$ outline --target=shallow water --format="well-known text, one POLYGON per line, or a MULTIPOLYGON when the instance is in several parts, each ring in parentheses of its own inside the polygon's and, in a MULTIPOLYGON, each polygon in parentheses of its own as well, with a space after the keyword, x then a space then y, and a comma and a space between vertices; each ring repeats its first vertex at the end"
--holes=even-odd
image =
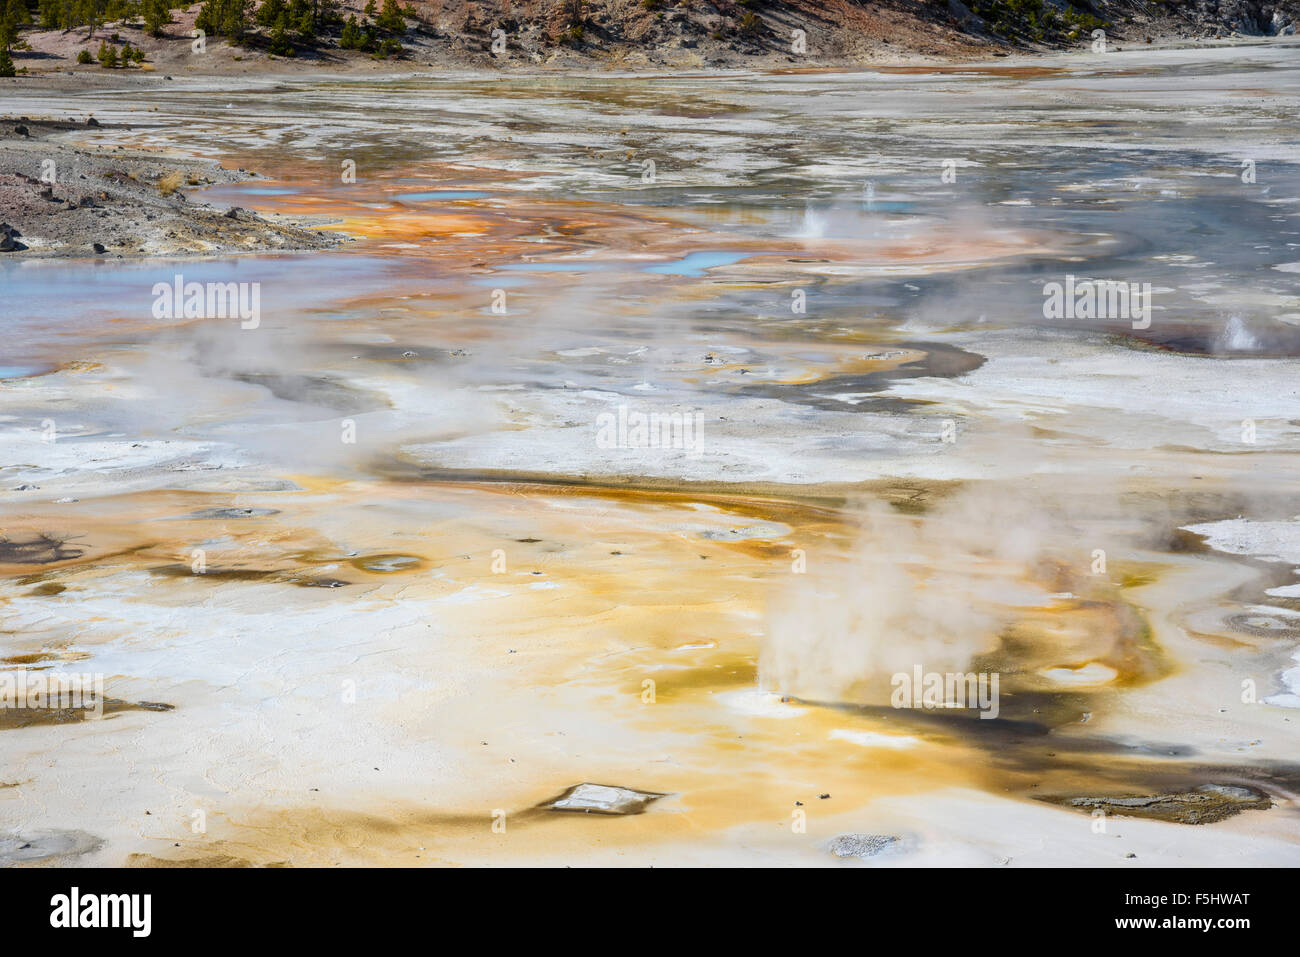
MULTIPOLYGON (((4 824, 86 831, 106 841, 91 860, 117 864, 135 855, 270 862, 832 862, 823 844, 843 832, 910 834, 903 863, 1121 863, 1129 849, 1163 848, 1167 863, 1296 863, 1294 709, 1242 701, 1243 677, 1277 694, 1300 630, 1284 613, 1300 601, 1262 592, 1294 581, 1289 568, 1188 545, 1187 522, 1291 519, 1300 404, 1293 387, 1300 342, 1300 170, 1294 150, 1300 46, 1275 44, 1234 50, 1068 57, 1043 70, 967 69, 664 78, 459 76, 349 81, 291 78, 221 90, 185 78, 148 93, 82 95, 56 112, 102 120, 85 142, 195 151, 267 176, 198 193, 209 202, 325 219, 357 242, 326 253, 172 261, 4 263, 3 479, 4 655, 76 653, 120 701, 168 702, 175 711, 124 710, 98 735, 85 723, 0 730, 14 754, 4 824), (1094 841, 1088 816, 1034 798, 1186 790, 1207 782, 1265 785, 1278 806, 1207 827, 1125 820, 1122 840, 1094 841), (890 676, 913 668, 1001 673, 1001 720, 889 708, 890 676), (1044 319, 1044 285, 1071 275, 1152 285, 1152 321, 1044 319), (153 285, 185 281, 260 283, 261 321, 155 318, 153 285), (585 780, 669 795, 632 819, 536 818, 529 809, 585 780), (601 431, 630 412, 699 423, 652 446, 601 431), (495 808, 522 822, 505 842, 489 830, 495 808), (111 779, 93 803, 66 782, 111 779), (201 838, 188 829, 196 807, 214 822, 201 838), (790 827, 796 800, 810 809, 806 832, 790 827), (1266 600, 1277 628, 1251 626, 1266 600)), ((5 110, 50 113, 19 93, 5 110)))

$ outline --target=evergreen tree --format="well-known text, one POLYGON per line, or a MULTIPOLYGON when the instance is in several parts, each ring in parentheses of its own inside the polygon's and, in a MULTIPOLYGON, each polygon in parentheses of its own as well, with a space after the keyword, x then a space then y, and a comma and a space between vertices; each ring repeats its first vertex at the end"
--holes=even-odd
POLYGON ((284 0, 263 0, 256 14, 256 21, 260 26, 272 27, 278 22, 285 10, 284 0))
POLYGON ((404 34, 406 29, 405 20, 401 9, 396 0, 384 0, 382 11, 377 20, 378 25, 390 32, 397 34, 404 34))
POLYGON ((341 49, 360 49, 362 36, 355 15, 350 15, 343 27, 339 44, 341 49))
POLYGON ((56 29, 65 27, 66 7, 64 0, 39 0, 38 12, 40 24, 43 29, 56 29))
POLYGON ((271 32, 268 50, 271 54, 286 57, 293 57, 295 52, 286 35, 286 27, 287 13, 282 13, 271 32))
POLYGON ((73 0, 70 13, 69 27, 83 24, 87 26, 87 39, 91 38, 94 32, 101 24, 103 15, 102 0, 73 0))
POLYGON ((0 10, 0 49, 4 50, 6 54, 17 44, 19 32, 19 21, 16 14, 12 9, 12 4, 7 8, 0 10))
POLYGON ((251 0, 208 0, 203 4, 195 26, 204 30, 210 35, 223 36, 232 42, 240 42, 251 27, 250 8, 251 0))
POLYGON ((16 72, 14 63, 7 47, 0 46, 0 77, 14 77, 16 72))
POLYGON ((141 10, 145 23, 145 29, 151 36, 158 37, 162 35, 164 26, 171 22, 171 12, 169 0, 143 0, 141 10))
POLYGON ((32 18, 24 0, 9 0, 4 7, 3 21, 8 24, 12 24, 16 43, 18 27, 32 24, 32 18))

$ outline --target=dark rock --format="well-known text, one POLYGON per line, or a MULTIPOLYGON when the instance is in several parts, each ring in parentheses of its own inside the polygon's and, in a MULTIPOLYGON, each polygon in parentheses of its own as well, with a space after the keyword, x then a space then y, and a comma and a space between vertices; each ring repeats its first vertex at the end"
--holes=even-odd
POLYGON ((97 254, 102 254, 106 252, 106 247, 100 243, 97 242, 92 244, 93 251, 97 254))
POLYGON ((14 129, 15 135, 26 137, 30 135, 28 128, 24 125, 19 124, 14 129))
POLYGON ((100 126, 99 122, 92 116, 87 118, 86 125, 92 127, 96 127, 100 126))

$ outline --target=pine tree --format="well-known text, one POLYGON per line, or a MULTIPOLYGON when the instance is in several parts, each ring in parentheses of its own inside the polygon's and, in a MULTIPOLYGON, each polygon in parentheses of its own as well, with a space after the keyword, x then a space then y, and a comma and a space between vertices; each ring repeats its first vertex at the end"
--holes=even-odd
POLYGON ((405 33, 406 28, 404 16, 396 0, 384 0, 382 11, 376 22, 384 29, 400 35, 405 33))
POLYGON ((361 45, 361 32, 358 26, 355 15, 350 15, 343 27, 339 43, 341 49, 359 49, 361 45))
POLYGON ((83 24, 87 26, 87 39, 91 38, 94 32, 101 23, 103 13, 101 0, 73 0, 69 16, 69 27, 75 24, 83 24))
MULTIPOLYGON (((0 7, 0 46, 8 56, 10 50, 18 44, 20 26, 32 22, 24 3, 20 0, 9 0, 0 7)), ((1 75, 14 76, 11 55, 8 68, 11 72, 1 75)))
POLYGON ((145 28, 148 33, 156 38, 163 34, 163 27, 171 22, 171 10, 168 0, 143 0, 141 11, 145 22, 145 28))
POLYGON ((293 57, 295 52, 286 35, 286 27, 287 13, 282 13, 271 32, 268 50, 271 54, 286 57, 293 57))
POLYGON ((203 4, 196 22, 196 27, 203 30, 210 35, 223 36, 232 42, 240 42, 251 27, 250 16, 250 8, 251 0, 208 0, 203 4))
POLYGON ((0 46, 0 77, 14 77, 16 72, 14 63, 7 47, 0 46))
POLYGON ((278 22, 285 10, 284 0, 263 0, 256 13, 256 21, 260 26, 272 27, 278 22))

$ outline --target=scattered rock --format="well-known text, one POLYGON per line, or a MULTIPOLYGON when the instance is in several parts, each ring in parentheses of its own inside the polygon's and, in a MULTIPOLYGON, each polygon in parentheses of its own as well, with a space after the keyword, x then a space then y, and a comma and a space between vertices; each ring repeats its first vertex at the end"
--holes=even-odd
POLYGON ((97 242, 92 244, 93 251, 97 254, 102 254, 106 252, 106 247, 102 244, 97 242))

